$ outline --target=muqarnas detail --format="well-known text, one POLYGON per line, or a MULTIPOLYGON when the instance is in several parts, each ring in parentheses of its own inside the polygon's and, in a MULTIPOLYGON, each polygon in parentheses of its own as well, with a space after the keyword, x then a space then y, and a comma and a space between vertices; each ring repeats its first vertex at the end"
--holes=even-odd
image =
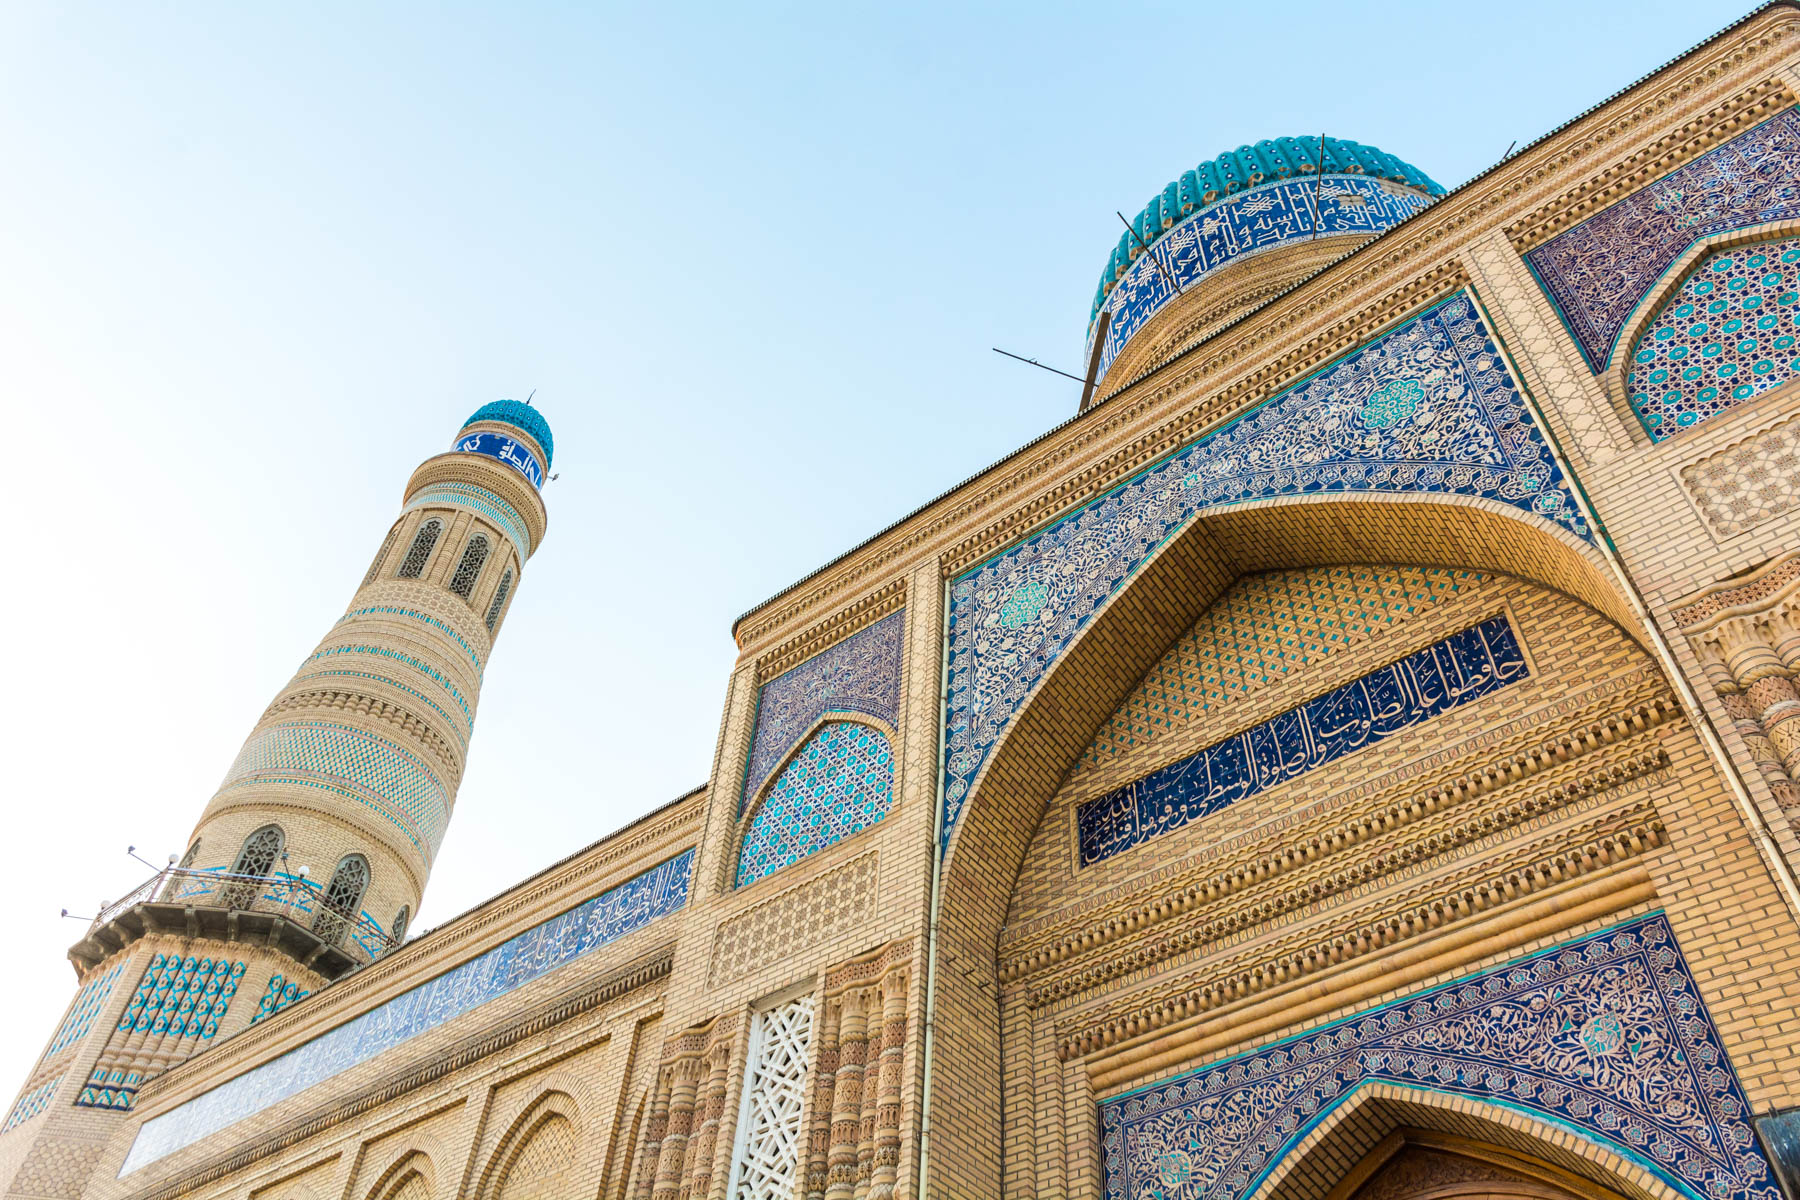
POLYGON ((1528 676, 1528 664, 1507 618, 1498 615, 1081 806, 1077 816, 1081 866, 1093 864, 1373 744, 1449 710, 1479 699, 1528 676))

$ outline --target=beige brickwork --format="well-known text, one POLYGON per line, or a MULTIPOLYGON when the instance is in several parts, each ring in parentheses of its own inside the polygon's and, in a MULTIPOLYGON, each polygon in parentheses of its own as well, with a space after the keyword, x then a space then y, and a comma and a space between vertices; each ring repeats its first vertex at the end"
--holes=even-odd
MULTIPOLYGON (((776 1011, 810 1013, 808 1056, 794 1079, 794 1195, 820 1200, 1102 1195, 1099 1104, 1134 1089, 1654 912, 1664 913, 1755 1113, 1800 1107, 1800 890, 1800 617, 1797 386, 1778 388, 1654 445, 1623 400, 1624 354, 1689 267, 1713 248, 1788 231, 1775 224, 1696 244, 1629 316, 1611 363, 1591 371, 1522 255, 1797 101, 1800 7, 1774 5, 1519 153, 1353 254, 1319 246, 1253 259, 1176 299, 1121 354, 1084 413, 745 615, 705 785, 452 922, 370 962, 300 961, 277 930, 181 918, 99 926, 73 953, 83 979, 124 964, 87 1037, 46 1056, 20 1094, 57 1080, 50 1104, 0 1137, 0 1180, 21 1196, 340 1200, 573 1197, 721 1200, 732 1194, 761 1025, 776 1011), (942 831, 948 582, 1455 291, 1473 296, 1598 532, 1590 543, 1499 501, 1440 495, 1291 497, 1208 512, 1173 533, 1057 652, 989 753, 954 830, 942 831), (1517 631, 1530 676, 1092 865, 1078 861, 1080 806, 1499 614, 1517 631), (881 821, 740 888, 734 863, 765 787, 740 808, 762 685, 904 609, 895 719, 870 718, 893 748, 893 802, 881 821), (684 905, 226 1128, 119 1175, 140 1129, 685 851, 693 863, 684 905), (154 953, 242 958, 240 990, 203 1053, 116 1033, 133 985, 154 953), (129 1113, 75 1107, 80 1085, 107 1054, 153 1071, 129 1113), (276 972, 314 994, 250 1024, 276 972)), ((301 668, 252 731, 320 719, 402 743, 455 794, 492 638, 485 623, 503 569, 518 577, 545 530, 535 491, 494 460, 454 453, 427 460, 340 625, 319 645, 370 671, 402 654, 444 684, 430 694, 301 668), (522 514, 523 531, 429 490, 498 491, 522 514), (489 537, 493 556, 467 601, 448 587, 474 534, 489 537), (416 578, 397 577, 421 525, 442 527, 416 578)), ((1515 1109, 1382 1085, 1361 1088, 1285 1154, 1250 1195, 1308 1200, 1398 1200, 1437 1176, 1545 1200, 1676 1200, 1670 1183, 1597 1139, 1515 1109)), ((370 912, 418 906, 431 855, 397 830, 290 782, 223 788, 200 820, 198 866, 222 866, 262 823, 282 823, 289 863, 321 877, 352 849, 371 861, 370 912)))

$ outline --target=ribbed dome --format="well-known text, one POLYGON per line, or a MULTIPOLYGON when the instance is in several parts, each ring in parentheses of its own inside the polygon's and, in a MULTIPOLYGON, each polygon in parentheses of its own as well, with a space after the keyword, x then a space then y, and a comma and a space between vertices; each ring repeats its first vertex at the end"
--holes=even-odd
MULTIPOLYGON (((1321 138, 1314 136, 1279 138, 1241 146, 1183 173, 1154 196, 1133 221, 1133 233, 1123 232, 1102 274, 1090 317, 1095 317, 1109 292, 1143 250, 1138 240, 1149 246, 1188 216, 1214 206, 1234 194, 1266 182, 1312 174, 1320 168, 1321 138)), ((1391 181, 1435 197, 1445 194, 1445 189, 1416 168, 1391 154, 1350 140, 1327 137, 1321 140, 1324 175, 1363 175, 1391 181)))
POLYGON ((509 399, 502 399, 483 405, 464 423, 463 430, 479 422, 490 421, 510 424, 527 434, 540 445, 545 454, 544 468, 548 469, 553 455, 553 437, 547 422, 539 410, 527 404, 509 399))

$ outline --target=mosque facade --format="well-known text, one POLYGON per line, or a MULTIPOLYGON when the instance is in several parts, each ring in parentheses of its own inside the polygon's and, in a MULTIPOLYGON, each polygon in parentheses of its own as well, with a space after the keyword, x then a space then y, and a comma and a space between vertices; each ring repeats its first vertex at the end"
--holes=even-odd
POLYGON ((74 948, 70 1008, 0 1122, 0 1190, 10 1197, 170 1200, 885 1200, 928 1196, 1143 1200, 1800 1200, 1800 5, 1773 3, 1452 191, 1390 152, 1333 136, 1268 139, 1217 155, 1156 191, 1110 253, 1094 296, 1079 409, 1063 424, 745 614, 706 782, 438 929, 408 933, 456 801, 484 676, 549 520, 540 491, 555 448, 544 414, 511 400, 485 406, 407 482, 399 512, 339 619, 255 723, 180 856, 99 914, 74 948))

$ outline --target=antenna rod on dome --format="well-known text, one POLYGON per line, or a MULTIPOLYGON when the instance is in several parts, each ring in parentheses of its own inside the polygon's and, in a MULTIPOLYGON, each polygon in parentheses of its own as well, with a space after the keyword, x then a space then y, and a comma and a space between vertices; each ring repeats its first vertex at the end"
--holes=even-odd
POLYGON ((1116 210, 1116 214, 1132 236, 1150 257, 1172 291, 1177 296, 1182 295, 1182 289, 1175 281, 1159 258, 1151 252, 1150 247, 1138 233, 1134 226, 1123 216, 1122 212, 1116 210))
POLYGON ((535 387, 529 394, 525 403, 526 405, 530 406, 535 395, 535 387))
POLYGON ((1102 309, 1096 323, 1093 338, 1093 343, 1081 398, 1078 405, 1078 412, 1084 412, 1087 408, 1095 390, 1100 362, 1104 348, 1110 324, 1110 310, 1102 309))
POLYGON ((1319 234, 1322 221, 1322 185, 1324 170, 1323 154, 1326 135, 1321 133, 1315 160, 1315 190, 1313 200, 1313 230, 1310 240, 1315 240, 1319 234))
POLYGON ((997 347, 991 347, 995 352, 1016 360, 1065 377, 1085 385, 1088 381, 1080 377, 1043 364, 1035 359, 1028 358, 1002 350, 997 347))

